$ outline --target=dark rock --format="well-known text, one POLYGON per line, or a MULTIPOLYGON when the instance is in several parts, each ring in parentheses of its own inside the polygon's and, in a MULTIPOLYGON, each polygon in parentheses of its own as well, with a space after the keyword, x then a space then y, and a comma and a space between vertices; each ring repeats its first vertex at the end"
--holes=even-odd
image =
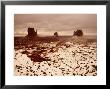
POLYGON ((36 33, 34 29, 35 28, 28 28, 28 36, 30 37, 37 36, 37 31, 36 29, 36 33))
POLYGON ((92 67, 96 70, 97 70, 97 66, 96 65, 92 65, 92 67))
POLYGON ((28 32, 27 36, 25 38, 26 42, 31 43, 33 43, 34 42, 36 37, 37 37, 37 29, 35 32, 34 28, 28 28, 27 32, 28 32))
POLYGON ((27 51, 23 51, 22 54, 29 54, 29 52, 27 51))
POLYGON ((39 53, 35 52, 34 54, 33 52, 31 56, 29 56, 33 62, 37 62, 48 61, 48 59, 41 57, 39 53))
POLYGON ((81 30, 76 30, 78 31, 74 31, 73 36, 83 36, 83 31, 81 30))
POLYGON ((54 35, 54 37, 58 37, 58 32, 55 32, 54 35))

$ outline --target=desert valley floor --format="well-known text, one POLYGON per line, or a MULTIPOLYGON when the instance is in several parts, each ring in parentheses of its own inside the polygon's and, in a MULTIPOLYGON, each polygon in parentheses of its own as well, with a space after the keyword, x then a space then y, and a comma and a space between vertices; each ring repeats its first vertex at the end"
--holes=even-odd
POLYGON ((14 51, 14 75, 17 76, 96 76, 97 74, 97 45, 96 40, 80 37, 71 37, 71 40, 69 37, 69 39, 54 41, 46 42, 40 41, 36 41, 33 46, 33 44, 28 44, 27 46, 23 46, 19 45, 15 46, 14 51))

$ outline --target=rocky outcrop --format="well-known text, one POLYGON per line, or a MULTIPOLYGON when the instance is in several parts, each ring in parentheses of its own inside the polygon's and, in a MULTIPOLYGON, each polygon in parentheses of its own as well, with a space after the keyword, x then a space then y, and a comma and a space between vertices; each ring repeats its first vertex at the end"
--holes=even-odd
POLYGON ((75 32, 74 30, 73 36, 83 36, 83 31, 81 30, 76 30, 75 32))
POLYGON ((55 32, 54 35, 54 37, 58 37, 58 32, 55 32))
POLYGON ((26 36, 30 37, 34 37, 37 36, 37 31, 36 29, 36 33, 34 29, 35 28, 28 28, 28 35, 26 36))

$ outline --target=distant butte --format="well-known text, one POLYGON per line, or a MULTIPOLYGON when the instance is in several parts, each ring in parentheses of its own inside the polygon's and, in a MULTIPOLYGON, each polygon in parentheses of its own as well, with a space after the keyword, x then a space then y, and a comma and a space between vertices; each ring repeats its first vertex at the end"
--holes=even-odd
POLYGON ((27 31, 28 33, 27 37, 32 38, 36 37, 37 35, 37 29, 35 32, 34 28, 30 28, 30 26, 27 31))

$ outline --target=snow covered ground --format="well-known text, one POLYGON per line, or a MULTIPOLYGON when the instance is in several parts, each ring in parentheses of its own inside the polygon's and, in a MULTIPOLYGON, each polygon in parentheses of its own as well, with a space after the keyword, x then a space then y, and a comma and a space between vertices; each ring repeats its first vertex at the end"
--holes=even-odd
MULTIPOLYGON (((57 43, 53 42, 49 43, 44 43, 40 46, 45 47, 41 53, 41 49, 38 49, 40 47, 27 48, 14 50, 15 54, 14 59, 14 72, 15 76, 96 76, 97 74, 97 51, 96 42, 93 42, 86 45, 87 44, 75 44, 72 42, 68 41, 63 44, 64 45, 57 46, 57 43), (32 54, 34 54, 34 58, 35 58, 35 54, 38 54, 39 52, 40 57, 44 58, 45 60, 41 59, 44 61, 33 61, 32 58, 32 54), (37 48, 37 52, 36 51, 37 48)), ((39 60, 38 57, 37 55, 36 60, 39 60)))

